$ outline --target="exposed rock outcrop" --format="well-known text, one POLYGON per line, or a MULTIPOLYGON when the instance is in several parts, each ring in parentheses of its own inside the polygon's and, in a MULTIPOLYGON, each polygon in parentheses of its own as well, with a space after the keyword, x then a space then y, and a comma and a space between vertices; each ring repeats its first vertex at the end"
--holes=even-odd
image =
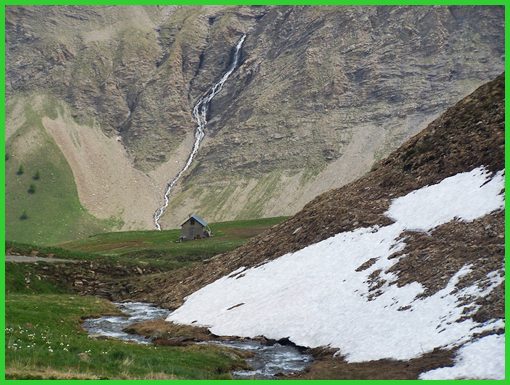
MULTIPOLYGON (((159 205, 153 184, 161 184, 161 201, 165 184, 178 170, 195 126, 190 112, 197 99, 222 74, 229 63, 235 43, 243 33, 247 33, 240 66, 212 103, 206 137, 195 163, 173 195, 168 212, 162 219, 164 227, 175 226, 190 212, 198 211, 212 221, 291 214, 322 192, 351 182, 461 97, 503 70, 503 7, 441 7, 8 7, 6 17, 6 51, 8 136, 28 135, 22 124, 31 118, 26 109, 35 94, 56 102, 54 106, 35 114, 53 119, 64 114, 61 105, 69 106, 73 126, 86 131, 93 126, 115 140, 136 170, 126 174, 148 173, 150 177, 131 178, 135 193, 114 187, 111 172, 97 172, 101 180, 88 181, 82 164, 65 155, 75 175, 85 175, 76 181, 82 205, 95 216, 120 219, 125 229, 148 228, 153 213, 159 205), (99 205, 117 195, 136 196, 146 185, 150 187, 143 205, 132 205, 130 199, 120 199, 118 204, 99 205), (102 186, 92 199, 82 198, 89 183, 102 186)), ((30 154, 21 155, 11 140, 6 144, 14 160, 24 162, 30 154)), ((105 162, 113 161, 104 153, 105 162)))

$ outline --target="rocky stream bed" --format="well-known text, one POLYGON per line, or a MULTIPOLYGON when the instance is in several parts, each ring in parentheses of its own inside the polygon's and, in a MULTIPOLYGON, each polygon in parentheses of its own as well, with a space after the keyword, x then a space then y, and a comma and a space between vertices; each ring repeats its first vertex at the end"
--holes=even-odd
MULTIPOLYGON (((277 343, 265 344, 257 340, 243 339, 220 339, 222 340, 197 342, 201 344, 215 344, 231 348, 247 351, 253 354, 247 361, 251 368, 250 370, 236 371, 232 373, 234 378, 244 379, 269 379, 281 376, 304 371, 312 362, 312 356, 295 346, 277 343)), ((140 322, 161 319, 165 319, 171 311, 143 302, 118 302, 114 303, 126 316, 108 316, 86 319, 83 323, 83 328, 92 336, 114 338, 141 344, 152 344, 151 339, 140 335, 127 333, 125 330, 129 325, 140 322)))

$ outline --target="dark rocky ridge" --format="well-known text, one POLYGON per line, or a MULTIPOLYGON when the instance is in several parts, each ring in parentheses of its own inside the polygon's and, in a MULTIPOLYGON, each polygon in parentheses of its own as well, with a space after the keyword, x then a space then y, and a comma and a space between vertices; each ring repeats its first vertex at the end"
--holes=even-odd
MULTIPOLYGON (((185 296, 243 266, 252 267, 320 241, 342 232, 369 226, 390 224, 391 220, 383 215, 393 199, 425 186, 437 183, 447 177, 483 166, 494 172, 504 169, 504 75, 500 75, 497 79, 484 85, 449 109, 420 133, 413 137, 387 158, 376 164, 367 175, 344 187, 324 193, 305 206, 303 210, 288 220, 274 227, 230 253, 216 256, 208 261, 207 265, 182 270, 171 276, 164 275, 143 279, 143 296, 170 308, 175 308, 181 305, 185 296)), ((475 264, 475 270, 468 279, 476 280, 486 275, 487 269, 496 270, 504 264, 504 235, 503 214, 495 213, 469 223, 452 222, 436 228, 429 234, 413 233, 408 235, 406 254, 392 270, 399 278, 398 285, 414 281, 422 283, 430 294, 445 286, 448 281, 463 264, 470 262, 475 264), (425 267, 416 268, 416 257, 424 253, 430 256, 432 265, 428 274, 422 274, 425 267)), ((503 303, 500 299, 487 308, 483 307, 478 317, 500 317, 503 313, 503 303)))

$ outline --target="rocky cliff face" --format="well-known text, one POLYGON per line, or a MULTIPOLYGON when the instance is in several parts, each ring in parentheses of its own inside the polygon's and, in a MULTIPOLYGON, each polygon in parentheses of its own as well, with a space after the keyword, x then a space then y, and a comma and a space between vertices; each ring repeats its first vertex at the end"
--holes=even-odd
POLYGON ((124 7, 10 7, 7 14, 7 62, 8 94, 13 95, 22 92, 51 92, 73 107, 73 117, 78 121, 97 120, 104 132, 110 135, 119 135, 135 164, 139 169, 148 170, 168 159, 176 146, 194 126, 191 116, 192 100, 220 75, 229 60, 230 47, 236 39, 235 30, 229 32, 227 21, 217 27, 212 23, 217 18, 242 17, 243 8, 234 13, 222 8, 124 7), (192 82, 196 90, 192 96, 192 82))
POLYGON ((188 213, 195 210, 210 220, 290 214, 321 192, 348 183, 369 170, 370 166, 424 126, 451 103, 503 70, 503 7, 8 7, 6 16, 7 52, 8 135, 17 132, 8 146, 20 135, 23 119, 16 120, 34 95, 55 99, 55 110, 39 109, 36 114, 66 121, 63 126, 74 125, 79 135, 87 136, 94 127, 94 140, 116 141, 99 154, 105 166, 101 172, 86 171, 86 160, 71 160, 75 149, 53 130, 48 130, 77 177, 77 192, 86 210, 99 217, 116 216, 124 221, 124 228, 149 228, 153 212, 161 203, 165 183, 174 176, 186 158, 194 127, 191 112, 194 102, 228 67, 233 47, 242 33, 247 33, 241 64, 212 104, 206 138, 194 164, 175 193, 162 224, 174 226, 188 213), (121 164, 131 188, 117 188, 115 164, 121 164), (86 185, 102 186, 91 193, 86 185), (135 204, 142 193, 144 204, 135 204))
POLYGON ((179 206, 188 201, 195 210, 215 218, 291 214, 319 193, 352 181, 366 172, 375 161, 385 156, 413 134, 424 128, 432 119, 484 81, 496 76, 502 69, 502 34, 494 29, 501 14, 499 9, 442 7, 428 8, 348 7, 326 8, 304 7, 270 8, 248 34, 244 50, 245 61, 233 79, 226 85, 225 92, 213 101, 210 134, 197 159, 196 168, 182 186, 183 190, 168 213, 183 212, 179 206), (488 33, 484 38, 478 34, 482 29, 488 33))

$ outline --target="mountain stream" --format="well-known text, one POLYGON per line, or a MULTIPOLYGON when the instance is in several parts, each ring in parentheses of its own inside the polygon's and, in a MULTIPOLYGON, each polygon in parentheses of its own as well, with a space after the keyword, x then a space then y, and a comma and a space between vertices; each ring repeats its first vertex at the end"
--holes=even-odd
MULTIPOLYGON (((279 374, 285 374, 296 373, 304 370, 312 363, 312 356, 302 352, 294 346, 275 343, 271 345, 265 345, 255 340, 236 340, 232 339, 210 342, 198 342, 202 344, 215 344, 248 351, 254 353, 253 357, 246 359, 252 369, 232 372, 232 377, 240 379, 270 379, 279 374)), ((104 336, 142 344, 150 344, 151 340, 139 335, 129 334, 123 331, 128 325, 139 322, 156 319, 165 319, 171 312, 148 303, 136 302, 114 303, 126 316, 109 316, 85 319, 82 326, 91 336, 104 336)))
POLYGON ((167 184, 164 196, 164 204, 154 212, 154 224, 157 230, 161 230, 160 218, 161 218, 168 206, 170 193, 182 176, 191 165, 199 149, 201 143, 205 135, 205 128, 207 124, 207 115, 211 101, 222 89, 224 84, 237 67, 240 59, 240 52, 247 34, 243 34, 241 38, 237 43, 232 61, 228 69, 223 75, 220 80, 211 87, 203 96, 199 98, 192 111, 193 117, 197 124, 195 132, 195 140, 190 154, 184 166, 176 176, 167 184))

